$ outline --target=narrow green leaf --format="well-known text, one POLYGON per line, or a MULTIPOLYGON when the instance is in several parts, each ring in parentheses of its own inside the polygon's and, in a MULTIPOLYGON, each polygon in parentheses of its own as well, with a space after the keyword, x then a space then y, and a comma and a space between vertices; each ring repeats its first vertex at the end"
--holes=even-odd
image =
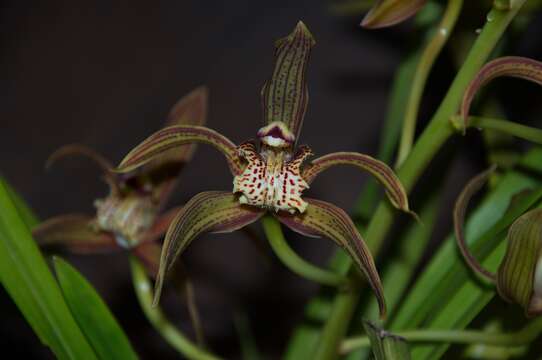
POLYGON ((3 285, 40 339, 45 344, 50 347, 57 357, 61 359, 96 359, 94 352, 81 332, 67 307, 57 283, 32 238, 30 232, 9 193, 7 186, 4 181, 0 179, 0 236, 0 278, 3 285))
POLYGON ((370 340, 372 349, 376 360, 410 360, 410 353, 405 339, 378 328, 375 324, 364 320, 364 327, 370 340))
POLYGON ((299 21, 291 34, 277 41, 275 53, 276 58, 275 67, 270 80, 263 85, 261 96, 265 122, 269 124, 279 121, 285 124, 297 141, 308 103, 308 92, 305 75, 307 67, 311 49, 315 44, 315 40, 303 22, 299 21))
POLYGON ((57 277, 65 299, 76 321, 91 345, 100 359, 136 359, 138 358, 128 339, 107 306, 89 282, 72 266, 60 258, 54 258, 54 264, 57 277))

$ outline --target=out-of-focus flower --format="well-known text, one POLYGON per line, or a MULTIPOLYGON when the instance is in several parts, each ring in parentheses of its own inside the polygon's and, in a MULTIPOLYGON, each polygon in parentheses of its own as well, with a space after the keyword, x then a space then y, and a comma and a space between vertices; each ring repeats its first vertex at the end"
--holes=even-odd
POLYGON ((393 26, 409 18, 418 12, 427 2, 427 0, 377 0, 376 4, 371 9, 364 18, 361 24, 363 27, 372 29, 393 26))

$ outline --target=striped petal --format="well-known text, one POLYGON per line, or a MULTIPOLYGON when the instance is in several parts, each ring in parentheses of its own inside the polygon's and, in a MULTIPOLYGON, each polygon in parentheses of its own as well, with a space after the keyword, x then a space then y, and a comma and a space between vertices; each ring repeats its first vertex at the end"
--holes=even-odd
POLYGON ((460 110, 460 116, 463 122, 463 131, 469 126, 468 119, 470 107, 474 97, 480 88, 492 80, 499 77, 514 77, 524 79, 542 85, 542 62, 537 61, 529 58, 509 56, 496 59, 488 63, 482 67, 474 79, 470 83, 464 94, 460 110))
POLYGON ((236 147, 229 139, 215 131, 206 127, 186 125, 178 125, 165 128, 157 132, 149 137, 132 150, 122 161, 116 171, 123 173, 129 172, 143 165, 160 156, 169 150, 177 147, 183 145, 195 143, 202 143, 210 145, 214 147, 225 155, 232 174, 236 175, 240 173, 242 168, 237 152, 236 147))
POLYGON ((315 41, 308 29, 302 22, 298 22, 293 32, 286 37, 277 41, 275 53, 276 58, 275 67, 271 79, 264 84, 261 94, 264 117, 267 124, 278 122, 284 123, 296 140, 299 135, 308 103, 308 93, 305 76, 311 48, 315 45, 315 41))
POLYGON ((36 226, 32 231, 33 236, 40 246, 52 246, 56 245, 64 247, 73 252, 78 253, 92 253, 109 252, 120 249, 111 233, 97 230, 94 225, 94 218, 86 215, 71 214, 57 217, 48 220, 36 226))
POLYGON ((70 144, 61 147, 51 154, 47 160, 46 164, 46 168, 50 168, 54 163, 63 158, 76 155, 86 157, 93 161, 102 171, 106 182, 110 187, 112 194, 116 196, 120 194, 120 187, 118 178, 112 171, 114 167, 107 159, 93 149, 81 144, 70 144))
POLYGON ((348 165, 353 166, 368 172, 372 175, 385 187, 387 195, 392 205, 401 210, 416 216, 409 208, 408 199, 406 191, 398 178, 390 167, 384 163, 367 155, 353 152, 338 152, 323 156, 312 161, 304 170, 302 176, 309 185, 315 178, 319 174, 323 171, 335 165, 348 165))
POLYGON ((318 200, 304 198, 309 204, 305 212, 302 214, 291 215, 287 213, 279 213, 275 215, 279 221, 293 230, 304 235, 314 237, 326 237, 334 241, 337 245, 346 250, 353 259, 358 267, 366 276, 377 298, 381 316, 384 317, 386 312, 386 306, 381 281, 371 254, 363 239, 350 218, 343 210, 329 203, 318 200))
POLYGON ((173 221, 166 235, 162 250, 159 270, 156 283, 154 304, 158 303, 165 276, 178 256, 182 253, 195 237, 201 234, 209 232, 233 232, 257 220, 264 214, 263 210, 249 206, 241 205, 234 194, 227 192, 211 191, 198 194, 186 204, 173 221))
POLYGON ((418 10, 426 4, 427 0, 379 0, 370 10, 362 21, 361 26, 372 29, 392 26, 405 20, 416 14, 418 10))
MULTIPOLYGON (((189 144, 173 148, 163 153, 148 164, 141 170, 141 174, 152 182, 154 190, 154 197, 159 200, 161 206, 165 205, 169 197, 175 186, 177 177, 184 164, 190 161, 196 148, 196 144, 189 144)), ((205 125, 208 107, 208 89, 202 86, 197 88, 179 100, 173 107, 168 116, 165 127, 180 125, 201 126, 205 125)))

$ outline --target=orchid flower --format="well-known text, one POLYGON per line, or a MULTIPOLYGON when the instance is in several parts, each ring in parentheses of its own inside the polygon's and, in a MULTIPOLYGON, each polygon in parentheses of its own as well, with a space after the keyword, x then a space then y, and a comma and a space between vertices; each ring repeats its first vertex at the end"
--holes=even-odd
POLYGON ((327 237, 346 250, 367 278, 379 301, 381 314, 385 314, 385 304, 381 282, 370 252, 352 221, 345 211, 327 202, 304 197, 303 193, 319 173, 335 165, 350 165, 369 172, 386 188, 387 195, 393 206, 410 213, 406 192, 397 177, 387 165, 367 155, 351 152, 339 152, 323 156, 306 164, 307 159, 314 154, 308 146, 297 144, 308 102, 308 93, 305 76, 310 51, 316 42, 304 24, 300 21, 291 34, 276 43, 276 63, 271 78, 263 87, 261 94, 265 124, 257 133, 257 141, 248 141, 237 146, 226 137, 209 128, 189 125, 172 126, 155 133, 131 151, 123 160, 116 170, 121 173, 130 172, 173 148, 190 143, 204 143, 215 147, 225 156, 233 177, 233 190, 229 192, 209 191, 198 194, 187 203, 172 222, 164 240, 155 292, 155 303, 159 300, 164 276, 176 259, 196 236, 206 232, 232 232, 254 222, 269 213, 292 230, 310 237, 327 237))
MULTIPOLYGON (((45 221, 32 230, 37 242, 42 246, 59 245, 72 252, 84 254, 127 250, 140 259, 152 277, 156 276, 159 267, 160 249, 159 242, 180 207, 161 213, 174 188, 180 170, 191 158, 196 145, 186 145, 165 153, 139 171, 124 175, 114 174, 112 164, 101 155, 89 148, 81 145, 67 145, 54 152, 48 160, 47 167, 60 158, 70 155, 83 155, 94 161, 104 171, 104 177, 110 188, 107 198, 95 200, 96 213, 93 217, 85 214, 72 214, 62 215, 45 221)), ((166 126, 177 125, 199 126, 205 124, 207 109, 207 91, 205 87, 199 87, 178 101, 169 114, 166 126)))

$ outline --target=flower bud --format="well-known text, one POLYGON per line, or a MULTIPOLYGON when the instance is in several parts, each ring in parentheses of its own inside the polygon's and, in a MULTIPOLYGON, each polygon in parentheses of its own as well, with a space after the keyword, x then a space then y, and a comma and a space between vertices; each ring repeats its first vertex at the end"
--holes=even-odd
POLYGON ((520 304, 525 310, 526 315, 529 317, 542 314, 542 209, 534 209, 524 214, 511 225, 507 237, 508 246, 504 257, 499 267, 496 278, 498 292, 506 300, 520 304))

